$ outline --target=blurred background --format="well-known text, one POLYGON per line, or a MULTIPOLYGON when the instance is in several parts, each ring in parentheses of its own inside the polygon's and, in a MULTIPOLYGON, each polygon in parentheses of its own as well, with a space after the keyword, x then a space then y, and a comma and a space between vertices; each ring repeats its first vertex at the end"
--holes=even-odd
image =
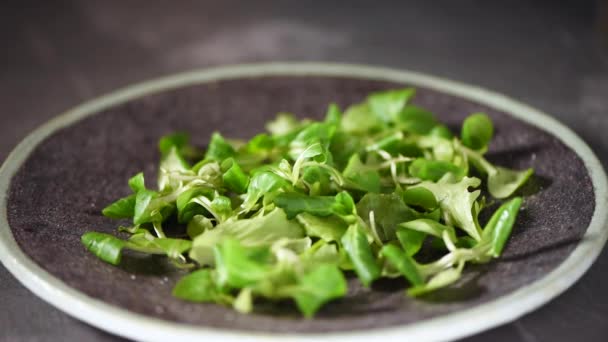
MULTIPOLYGON (((269 61, 326 61, 368 64, 412 70, 473 84, 502 93, 545 111, 569 126, 591 145, 606 168, 608 161, 608 0, 424 1, 201 1, 75 1, 3 1, 0 5, 0 42, 4 43, 0 57, 0 161, 29 132, 47 120, 80 103, 128 84, 196 68, 239 63, 269 61)), ((591 270, 572 289, 539 310, 513 323, 473 337, 469 341, 604 341, 608 340, 608 254, 604 252, 591 270)), ((114 341, 118 339, 70 318, 35 297, 0 266, 0 341, 114 341)))

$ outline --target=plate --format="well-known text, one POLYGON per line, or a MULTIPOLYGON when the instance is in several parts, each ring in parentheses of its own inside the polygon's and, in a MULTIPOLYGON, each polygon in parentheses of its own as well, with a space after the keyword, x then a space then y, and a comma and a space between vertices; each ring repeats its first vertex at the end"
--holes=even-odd
POLYGON ((510 321, 542 305, 568 288, 590 267, 607 239, 606 178, 599 161, 578 136, 546 114, 490 91, 413 72, 343 64, 275 63, 237 66, 189 72, 128 87, 79 106, 42 126, 17 146, 0 169, 0 260, 32 292, 74 317, 121 336, 148 341, 219 339, 300 340, 362 341, 382 335, 383 339, 449 340, 463 337, 510 321), (83 232, 91 230, 113 232, 118 223, 99 214, 105 205, 128 193, 127 178, 143 169, 149 179, 154 179, 158 157, 155 144, 160 136, 175 131, 188 131, 196 144, 203 145, 214 130, 220 130, 225 136, 247 138, 263 129, 264 123, 279 111, 290 111, 301 117, 320 118, 331 101, 343 106, 360 101, 371 91, 406 86, 418 88, 414 103, 429 109, 455 130, 469 113, 484 111, 495 121, 496 135, 488 155, 491 161, 513 168, 534 167, 538 177, 521 191, 528 195, 502 259, 487 265, 471 268, 463 281, 422 301, 404 297, 402 282, 380 282, 368 290, 351 281, 348 296, 325 307, 314 319, 302 319, 291 306, 262 305, 253 315, 243 315, 223 306, 183 302, 170 296, 171 287, 183 273, 167 265, 162 258, 127 255, 119 268, 103 263, 85 250, 79 240, 83 232))

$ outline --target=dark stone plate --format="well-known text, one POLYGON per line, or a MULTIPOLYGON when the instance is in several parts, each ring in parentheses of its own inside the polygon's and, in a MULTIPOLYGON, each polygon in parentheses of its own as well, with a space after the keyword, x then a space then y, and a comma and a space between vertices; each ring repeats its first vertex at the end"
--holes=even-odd
POLYGON ((143 169, 148 180, 154 180, 158 158, 156 144, 161 135, 178 130, 190 132, 196 144, 204 145, 213 131, 217 130, 229 137, 247 138, 262 130, 265 122, 281 111, 293 112, 300 117, 320 118, 331 101, 343 106, 362 100, 371 91, 405 86, 401 84, 361 79, 336 77, 273 76, 216 81, 208 84, 186 86, 149 95, 114 106, 53 133, 38 145, 12 179, 7 205, 7 218, 14 238, 24 253, 48 273, 89 296, 137 313, 172 321, 211 327, 264 332, 312 332, 347 331, 407 324, 454 312, 488 302, 534 282, 553 270, 568 257, 585 233, 594 212, 595 200, 592 181, 582 160, 558 138, 507 114, 469 100, 419 87, 414 103, 432 110, 455 130, 466 115, 479 111, 487 112, 495 122, 496 134, 488 158, 500 165, 515 168, 535 168, 537 176, 523 191, 528 197, 502 259, 481 267, 471 267, 462 282, 422 300, 407 299, 403 291, 405 284, 398 281, 380 281, 371 289, 365 289, 351 280, 348 297, 325 306, 313 320, 302 319, 291 304, 261 305, 253 315, 241 315, 228 308, 210 304, 191 304, 171 297, 172 286, 183 273, 164 263, 162 258, 126 254, 120 268, 108 265, 87 252, 80 242, 80 235, 89 230, 114 232, 119 223, 101 216, 100 211, 104 206, 129 192, 126 179, 143 169))

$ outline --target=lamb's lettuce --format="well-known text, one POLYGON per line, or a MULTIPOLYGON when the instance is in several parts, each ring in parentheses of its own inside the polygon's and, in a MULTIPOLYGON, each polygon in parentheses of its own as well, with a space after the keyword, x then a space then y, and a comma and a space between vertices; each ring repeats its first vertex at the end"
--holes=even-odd
POLYGON ((480 219, 487 206, 481 191, 485 188, 494 199, 511 197, 532 175, 532 169, 517 171, 490 163, 484 154, 492 150, 493 124, 488 114, 476 113, 464 120, 460 134, 456 136, 429 111, 412 102, 415 89, 406 88, 375 92, 342 112, 337 103, 328 106, 323 120, 299 120, 293 114, 281 113, 266 125, 267 132, 258 134, 246 141, 228 139, 215 131, 204 150, 191 144, 187 134, 180 132, 161 137, 158 146, 160 158, 156 188, 146 184, 143 172, 130 177, 121 198, 105 207, 102 212, 107 218, 131 220, 131 226, 118 228, 118 235, 90 231, 81 237, 83 245, 101 260, 116 265, 120 263, 124 252, 164 255, 178 267, 192 269, 174 286, 173 295, 183 300, 227 305, 244 314, 255 310, 259 301, 293 301, 304 317, 310 317, 332 300, 344 297, 348 290, 344 270, 355 276, 368 288, 380 277, 405 278, 409 284, 406 294, 419 297, 458 282, 468 263, 483 263, 499 257, 506 247, 523 200, 518 196, 502 204, 481 227, 480 219))

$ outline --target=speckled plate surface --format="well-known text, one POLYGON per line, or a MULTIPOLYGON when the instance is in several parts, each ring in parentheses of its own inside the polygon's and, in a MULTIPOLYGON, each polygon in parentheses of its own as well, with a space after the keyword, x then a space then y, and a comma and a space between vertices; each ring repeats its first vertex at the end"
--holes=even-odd
POLYGON ((460 337, 512 320, 558 295, 579 278, 595 259, 606 240, 606 185, 604 171, 588 147, 568 129, 542 113, 499 95, 472 87, 413 73, 359 66, 316 64, 263 64, 197 71, 129 87, 83 105, 46 124, 23 141, 7 159, 0 173, 0 257, 8 269, 36 294, 74 316, 113 333, 144 340, 191 339, 221 337, 228 340, 241 338, 312 339, 321 336, 326 339, 362 340, 381 333, 387 338, 419 337, 428 340, 445 340, 460 337), (403 296, 404 283, 379 281, 372 289, 364 289, 351 280, 348 296, 325 307, 314 319, 303 320, 292 306, 263 305, 252 315, 241 315, 218 305, 185 303, 170 296, 171 287, 183 273, 164 263, 162 258, 126 255, 121 266, 113 267, 98 260, 82 247, 79 237, 88 230, 113 232, 118 223, 99 214, 103 206, 128 193, 127 178, 143 169, 149 179, 154 179, 158 157, 155 144, 161 135, 178 130, 191 132, 195 143, 203 146, 214 129, 232 137, 247 138, 263 129, 264 123, 280 111, 290 111, 301 117, 321 118, 329 101, 344 106, 361 100, 371 91, 412 85, 419 88, 414 102, 433 111, 455 130, 467 114, 483 110, 495 121, 496 133, 488 158, 500 165, 516 168, 534 167, 538 176, 522 191, 528 196, 503 258, 486 266, 470 268, 462 282, 421 301, 403 296))

